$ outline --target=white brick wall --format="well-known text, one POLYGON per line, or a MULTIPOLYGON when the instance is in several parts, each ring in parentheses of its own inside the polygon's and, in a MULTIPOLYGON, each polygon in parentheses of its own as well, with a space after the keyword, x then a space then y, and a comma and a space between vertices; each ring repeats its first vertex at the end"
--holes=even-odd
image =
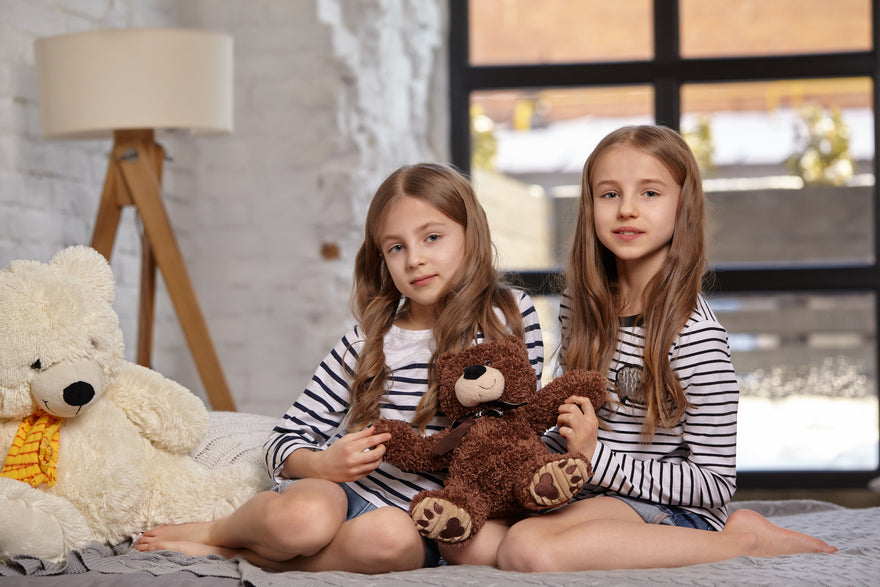
MULTIPOLYGON (((205 317, 239 410, 279 415, 301 390, 324 355, 352 321, 348 307, 353 260, 362 235, 362 220, 372 191, 387 174, 401 164, 425 160, 447 160, 446 8, 443 0, 165 0, 0 0, 0 266, 18 257, 46 260, 67 244, 88 244, 105 171, 109 141, 47 142, 40 133, 32 43, 37 37, 91 29, 150 26, 203 28, 231 33, 235 44, 235 131, 231 136, 206 139, 159 137, 173 161, 165 162, 164 198, 205 317), (320 252, 325 244, 339 246, 339 259, 325 259, 320 252)), ((203 388, 160 280, 153 367, 203 396, 203 388)), ((113 257, 119 312, 132 359, 136 325, 139 240, 136 219, 129 213, 124 216, 113 257)))

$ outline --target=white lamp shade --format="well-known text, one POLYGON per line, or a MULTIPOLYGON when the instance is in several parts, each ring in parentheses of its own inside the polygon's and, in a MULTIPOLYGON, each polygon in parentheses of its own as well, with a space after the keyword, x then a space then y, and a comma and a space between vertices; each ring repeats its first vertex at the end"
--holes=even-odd
POLYGON ((62 35, 37 39, 34 44, 42 129, 45 137, 79 139, 111 137, 114 130, 133 129, 188 129, 199 135, 227 134, 233 129, 233 42, 229 35, 207 31, 179 29, 114 29, 62 35))

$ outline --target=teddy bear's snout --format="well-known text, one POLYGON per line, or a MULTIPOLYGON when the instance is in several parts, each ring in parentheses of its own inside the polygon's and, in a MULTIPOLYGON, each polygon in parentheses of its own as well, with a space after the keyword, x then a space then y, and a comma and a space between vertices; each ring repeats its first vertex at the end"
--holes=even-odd
POLYGON ((85 358, 81 360, 56 363, 35 374, 31 383, 31 392, 36 403, 40 408, 57 417, 63 418, 76 416, 103 394, 105 388, 104 375, 100 364, 94 359, 85 358))
POLYGON ((468 380, 474 380, 478 379, 486 373, 486 367, 482 365, 471 365, 464 369, 463 377, 468 380))
POLYGON ((473 407, 481 403, 489 402, 499 399, 503 393, 505 385, 505 380, 503 374, 495 368, 482 365, 472 365, 465 368, 462 374, 454 385, 455 395, 459 402, 466 407, 473 407))
POLYGON ((95 397, 95 391, 92 385, 83 381, 78 381, 66 387, 63 392, 63 399, 68 405, 80 407, 87 404, 95 397))

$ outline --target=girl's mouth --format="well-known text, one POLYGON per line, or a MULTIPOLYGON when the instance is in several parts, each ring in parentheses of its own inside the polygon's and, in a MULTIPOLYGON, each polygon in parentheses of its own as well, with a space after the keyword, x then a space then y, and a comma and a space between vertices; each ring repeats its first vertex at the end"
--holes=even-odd
POLYGON ((415 287, 419 287, 427 285, 437 276, 435 275, 429 275, 427 276, 420 277, 410 282, 411 285, 415 287))
POLYGON ((613 234, 620 239, 626 241, 630 241, 635 239, 640 236, 644 232, 637 229, 630 227, 622 227, 613 231, 613 234))

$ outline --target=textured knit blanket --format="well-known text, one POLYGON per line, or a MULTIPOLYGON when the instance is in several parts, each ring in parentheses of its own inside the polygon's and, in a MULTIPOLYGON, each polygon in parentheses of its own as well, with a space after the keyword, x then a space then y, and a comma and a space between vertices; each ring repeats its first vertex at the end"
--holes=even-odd
MULTIPOLYGON (((129 542, 111 546, 96 544, 70 554, 63 563, 57 564, 26 556, 18 556, 6 564, 0 564, 0 585, 48 586, 61 585, 65 587, 106 586, 134 587, 162 585, 218 587, 238 585, 269 587, 301 585, 372 586, 435 585, 648 585, 853 585, 880 586, 880 508, 852 509, 825 502, 808 500, 734 502, 733 507, 747 507, 761 513, 777 524, 819 537, 840 549, 836 554, 809 554, 762 558, 743 557, 721 562, 680 568, 566 573, 518 574, 486 567, 448 566, 372 576, 340 572, 305 573, 264 571, 241 559, 228 560, 218 556, 192 557, 170 552, 141 553, 131 549, 129 542)), ((206 451, 216 456, 218 442, 227 454, 222 459, 261 459, 259 446, 276 420, 269 418, 220 413, 212 416, 212 432, 197 452, 206 451)))

